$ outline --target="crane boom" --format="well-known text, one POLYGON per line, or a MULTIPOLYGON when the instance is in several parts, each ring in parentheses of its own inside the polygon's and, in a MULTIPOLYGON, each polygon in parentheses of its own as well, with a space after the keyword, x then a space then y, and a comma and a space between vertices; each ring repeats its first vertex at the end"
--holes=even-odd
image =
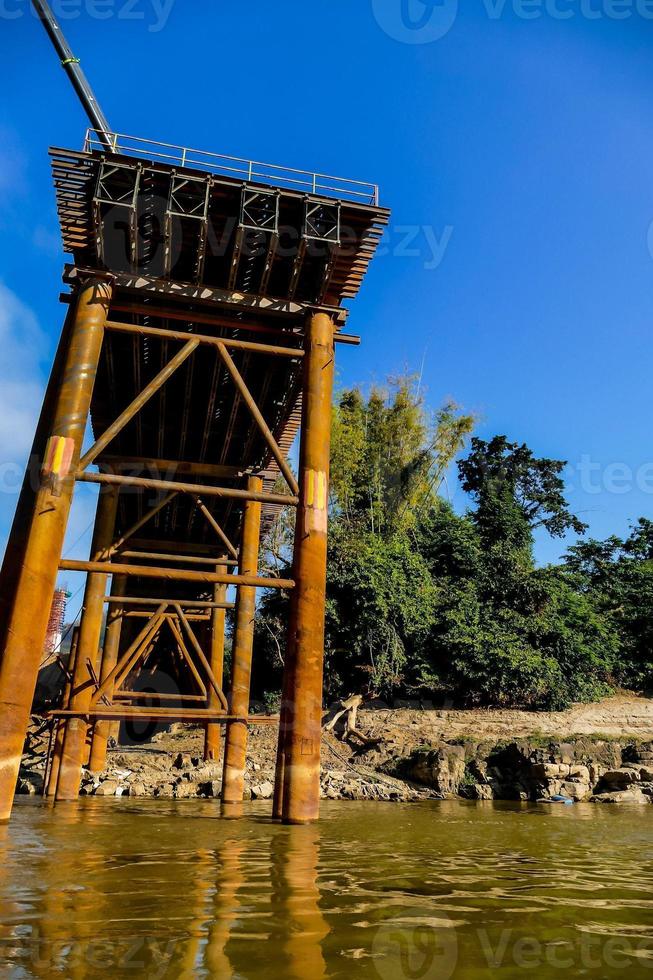
POLYGON ((32 0, 33 6, 51 41, 86 113, 101 142, 111 150, 111 142, 108 134, 112 132, 111 128, 94 95, 89 83, 80 65, 79 59, 75 58, 51 9, 47 0, 32 0))

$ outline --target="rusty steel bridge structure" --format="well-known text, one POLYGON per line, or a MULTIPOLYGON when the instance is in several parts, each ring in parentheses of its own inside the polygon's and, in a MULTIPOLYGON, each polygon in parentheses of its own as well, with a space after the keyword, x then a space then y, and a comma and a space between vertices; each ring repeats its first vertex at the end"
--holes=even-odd
POLYGON ((203 724, 206 759, 219 760, 224 727, 222 808, 226 815, 237 815, 242 800, 249 724, 277 722, 249 711, 257 589, 287 590, 290 596, 273 813, 288 823, 303 823, 318 817, 327 539, 330 416, 336 347, 358 341, 346 331, 348 311, 343 302, 356 296, 389 217, 374 185, 113 134, 95 119, 81 150, 50 149, 63 248, 73 259, 64 272, 66 314, 7 548, 0 581, 0 820, 9 818, 58 572, 86 572, 83 607, 62 702, 53 712, 53 748, 45 792, 56 801, 77 799, 83 765, 98 773, 105 767, 108 738, 120 720, 203 724), (86 562, 62 559, 62 547, 75 487, 82 482, 100 487, 90 554, 86 562), (283 507, 296 511, 292 571, 282 579, 259 568, 261 536, 283 507), (133 683, 144 665, 160 662, 175 679, 175 690, 143 693, 133 683), (225 690, 223 675, 226 612, 234 606, 231 689, 225 690), (287 460, 297 436, 300 444, 297 475, 287 460), (82 446, 89 417, 94 442, 82 446), (108 625, 100 647, 105 609, 108 625))

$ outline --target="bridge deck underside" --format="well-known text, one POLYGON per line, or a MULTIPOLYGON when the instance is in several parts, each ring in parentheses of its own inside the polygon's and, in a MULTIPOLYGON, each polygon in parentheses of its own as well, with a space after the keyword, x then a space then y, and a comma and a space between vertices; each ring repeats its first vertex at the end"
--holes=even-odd
MULTIPOLYGON (((110 320, 192 336, 198 334, 298 349, 297 358, 231 348, 228 352, 285 457, 289 453, 300 425, 303 334, 307 313, 318 306, 330 310, 338 331, 348 315, 341 303, 356 294, 388 220, 388 212, 378 206, 333 199, 119 155, 53 149, 51 154, 63 243, 74 259, 73 276, 81 270, 103 271, 115 277, 110 320)), ((97 461, 101 472, 242 489, 249 473, 264 476, 264 491, 289 492, 262 432, 214 346, 201 344, 110 443, 97 461)), ((107 330, 91 406, 92 433, 98 439, 183 346, 183 339, 107 330)), ((140 529, 135 538, 138 549, 218 557, 225 549, 191 493, 180 493, 140 529)), ((125 487, 121 491, 115 536, 123 535, 163 497, 162 489, 125 487)), ((242 513, 241 501, 205 496, 203 502, 232 542, 238 543, 242 513)), ((130 579, 131 594, 160 595, 170 588, 150 579, 130 579)), ((175 583, 175 595, 208 596, 210 587, 175 583)), ((279 507, 265 503, 263 521, 269 524, 279 507)))

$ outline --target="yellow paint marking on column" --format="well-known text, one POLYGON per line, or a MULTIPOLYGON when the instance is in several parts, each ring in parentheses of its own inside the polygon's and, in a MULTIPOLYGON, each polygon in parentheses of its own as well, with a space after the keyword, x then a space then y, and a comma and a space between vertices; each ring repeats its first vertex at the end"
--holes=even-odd
POLYGON ((327 477, 324 471, 307 470, 305 475, 306 497, 306 506, 315 508, 318 510, 324 510, 327 505, 327 477))
POLYGON ((74 449, 74 439, 57 436, 53 436, 48 439, 42 472, 42 476, 54 476, 60 479, 67 475, 71 466, 74 449))
POLYGON ((313 530, 325 533, 327 528, 328 500, 327 476, 325 471, 310 470, 305 471, 306 527, 308 531, 313 530))
POLYGON ((316 507, 321 510, 325 509, 327 505, 327 480, 325 471, 316 472, 317 482, 316 507))
POLYGON ((316 475, 314 470, 308 470, 306 473, 306 506, 310 507, 314 506, 315 492, 315 477, 316 475))

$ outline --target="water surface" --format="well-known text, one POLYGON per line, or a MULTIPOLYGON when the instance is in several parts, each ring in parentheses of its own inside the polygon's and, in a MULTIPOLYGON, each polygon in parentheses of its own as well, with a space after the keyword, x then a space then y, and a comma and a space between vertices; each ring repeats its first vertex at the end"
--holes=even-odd
POLYGON ((500 803, 433 802, 409 805, 345 802, 324 802, 320 825, 288 828, 268 820, 269 804, 250 804, 241 820, 221 820, 216 801, 87 800, 52 808, 33 801, 19 801, 11 825, 0 828, 0 977, 49 977, 254 978, 372 978, 380 980, 516 977, 653 977, 653 807, 558 806, 500 803))

